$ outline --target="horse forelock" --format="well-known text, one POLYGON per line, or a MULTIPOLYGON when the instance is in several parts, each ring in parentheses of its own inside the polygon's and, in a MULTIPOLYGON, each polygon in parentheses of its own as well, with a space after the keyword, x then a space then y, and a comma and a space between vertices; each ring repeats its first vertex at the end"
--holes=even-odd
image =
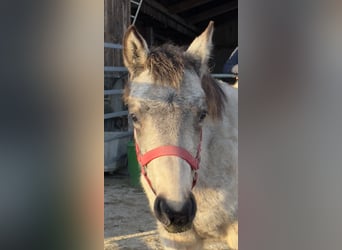
MULTIPOLYGON (((175 46, 171 44, 165 44, 159 47, 152 47, 148 54, 147 59, 143 68, 147 69, 152 78, 153 84, 157 85, 170 87, 179 90, 183 81, 185 70, 188 70, 194 74, 200 76, 201 60, 188 53, 181 47, 175 46)), ((202 88, 204 91, 208 108, 208 113, 214 120, 222 118, 222 114, 224 110, 224 103, 227 98, 225 94, 217 82, 208 73, 202 76, 201 83, 202 88)), ((126 104, 127 103, 130 90, 130 83, 126 85, 123 97, 126 104)))
POLYGON ((186 69, 193 71, 197 74, 199 74, 200 60, 186 53, 183 47, 179 47, 171 44, 165 44, 159 47, 152 47, 149 52, 145 64, 144 68, 148 70, 151 75, 153 82, 158 85, 170 86, 176 89, 179 89, 181 85, 185 70, 186 69))
MULTIPOLYGON (((149 52, 146 60, 144 65, 140 65, 141 70, 135 71, 131 77, 133 79, 137 77, 145 70, 147 70, 152 79, 153 84, 158 85, 171 87, 177 90, 180 90, 186 68, 198 75, 201 73, 199 71, 201 63, 199 59, 194 57, 187 53, 186 53, 184 48, 180 47, 170 44, 165 44, 159 47, 152 47, 149 52)), ((126 84, 123 98, 126 104, 127 103, 130 90, 130 83, 126 84)))
POLYGON ((164 46, 151 48, 146 61, 146 67, 151 75, 154 83, 158 85, 162 85, 174 87, 175 89, 179 89, 183 78, 185 65, 184 64, 184 59, 183 54, 180 48, 169 44, 165 44, 164 46))

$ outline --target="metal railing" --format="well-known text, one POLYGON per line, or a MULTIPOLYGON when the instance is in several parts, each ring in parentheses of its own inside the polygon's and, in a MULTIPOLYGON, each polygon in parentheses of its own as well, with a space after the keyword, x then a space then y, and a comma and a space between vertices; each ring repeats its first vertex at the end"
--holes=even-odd
POLYGON ((215 78, 235 78, 238 76, 234 74, 217 74, 213 73, 215 74, 210 74, 215 78))
MULTIPOLYGON (((117 111, 109 113, 104 113, 104 118, 105 120, 113 118, 122 117, 127 117, 129 111, 123 110, 119 111, 117 111)), ((104 72, 119 72, 127 73, 128 71, 126 67, 120 66, 104 66, 104 72)), ((116 135, 112 136, 108 139, 105 141, 109 141, 126 137, 129 137, 133 135, 133 132, 128 130, 129 131, 121 131, 116 134, 116 135)), ((112 95, 122 95, 123 93, 123 89, 110 89, 108 90, 104 90, 104 94, 105 96, 112 95)), ((104 48, 117 49, 121 50, 123 45, 119 44, 109 43, 104 43, 104 48)))
POLYGON ((132 4, 137 6, 137 8, 134 14, 132 15, 131 16, 131 17, 133 20, 131 24, 134 25, 136 21, 141 7, 143 0, 131 0, 130 3, 131 1, 131 6, 132 4))

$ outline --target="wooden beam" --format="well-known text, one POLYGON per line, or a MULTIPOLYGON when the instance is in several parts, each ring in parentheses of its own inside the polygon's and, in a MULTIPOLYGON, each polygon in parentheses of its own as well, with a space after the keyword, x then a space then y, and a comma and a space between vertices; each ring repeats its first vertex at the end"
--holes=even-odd
POLYGON ((234 2, 229 2, 215 7, 206 11, 204 11, 200 13, 188 18, 187 20, 192 23, 195 24, 205 20, 234 10, 238 9, 238 1, 232 1, 234 2))
MULTIPOLYGON (((126 29, 130 23, 130 0, 104 0, 104 42, 112 43, 117 44, 122 44, 123 35, 126 29)), ((121 50, 109 48, 104 48, 104 66, 123 66, 122 54, 121 50)))
POLYGON ((187 0, 185 1, 180 1, 179 3, 169 6, 168 9, 173 13, 178 13, 183 12, 185 11, 193 8, 204 4, 213 1, 211 0, 187 0))
POLYGON ((193 37, 198 35, 199 31, 197 28, 190 23, 186 21, 178 15, 170 13, 167 8, 160 4, 154 0, 144 0, 144 1, 141 7, 141 11, 146 14, 154 18, 166 26, 171 28, 177 31, 190 37, 193 37))

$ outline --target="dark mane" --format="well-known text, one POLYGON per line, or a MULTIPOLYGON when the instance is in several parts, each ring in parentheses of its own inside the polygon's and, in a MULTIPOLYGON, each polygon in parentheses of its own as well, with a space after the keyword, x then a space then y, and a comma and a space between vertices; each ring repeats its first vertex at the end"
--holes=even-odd
MULTIPOLYGON (((172 45, 173 44, 165 44, 159 47, 154 47, 150 49, 144 68, 148 70, 151 74, 154 82, 159 85, 170 86, 176 89, 180 89, 185 69, 193 70, 200 77, 200 69, 201 63, 199 59, 185 52, 184 48, 172 45)), ((208 108, 208 114, 214 119, 221 119, 224 108, 224 103, 227 98, 225 94, 214 78, 208 73, 203 76, 201 81, 202 87, 206 95, 206 99, 208 108)), ((129 84, 126 84, 124 99, 126 103, 129 93, 129 84)))
POLYGON ((223 91, 218 82, 208 73, 202 77, 201 84, 204 91, 206 95, 206 100, 208 108, 208 114, 214 119, 218 119, 218 120, 222 119, 222 114, 224 110, 225 106, 225 101, 227 101, 227 97, 225 93, 223 91))

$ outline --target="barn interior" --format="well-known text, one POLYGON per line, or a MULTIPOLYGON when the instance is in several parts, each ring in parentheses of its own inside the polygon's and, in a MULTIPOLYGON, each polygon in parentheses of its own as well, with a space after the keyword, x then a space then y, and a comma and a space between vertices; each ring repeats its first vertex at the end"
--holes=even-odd
MULTIPOLYGON (((105 68, 104 77, 104 107, 105 153, 105 171, 113 171, 125 162, 127 145, 128 141, 132 139, 132 133, 127 116, 127 108, 123 103, 121 97, 123 87, 127 78, 127 69, 123 67, 122 52, 122 43, 123 35, 129 25, 134 23, 147 42, 149 46, 155 46, 167 42, 183 46, 189 45, 194 38, 203 32, 210 21, 214 21, 215 28, 213 36, 213 48, 210 67, 212 73, 218 74, 222 73, 224 63, 238 44, 238 0, 185 0, 181 1, 173 0, 104 0, 104 64, 105 68)), ((229 78, 224 80, 229 82, 229 78)))
MULTIPOLYGON (((228 58, 231 53, 238 45, 238 0, 187 0, 183 1, 171 0, 163 0, 159 1, 151 0, 144 0, 142 4, 136 20, 136 25, 147 41, 149 45, 158 45, 165 42, 172 42, 179 45, 188 45, 197 36, 202 32, 211 20, 215 22, 215 30, 213 38, 214 47, 213 50, 213 57, 211 63, 213 73, 222 73, 222 68, 224 63, 228 58)), ((138 5, 131 3, 131 13, 135 14, 138 5)))
POLYGON ((215 29, 213 37, 213 41, 214 45, 211 64, 212 68, 212 73, 222 73, 223 64, 227 60, 231 53, 238 45, 238 0, 186 0, 182 1, 172 0, 105 0, 105 42, 122 43, 122 37, 124 32, 128 25, 134 22, 137 27, 146 40, 149 45, 159 45, 165 42, 171 42, 178 45, 187 45, 197 36, 202 32, 211 20, 215 22, 215 29), (131 16, 136 16, 136 20, 131 16))

